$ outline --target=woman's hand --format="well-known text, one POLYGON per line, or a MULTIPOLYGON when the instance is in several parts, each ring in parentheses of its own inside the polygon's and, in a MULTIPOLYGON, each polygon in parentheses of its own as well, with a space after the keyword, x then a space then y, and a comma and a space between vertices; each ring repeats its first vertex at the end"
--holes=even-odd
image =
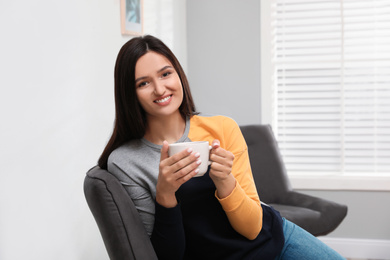
POLYGON ((222 199, 228 196, 233 190, 235 186, 236 181, 234 177, 231 173, 234 159, 234 154, 220 147, 220 142, 216 138, 212 143, 212 148, 210 154, 210 159, 211 163, 210 170, 209 174, 215 185, 216 185, 218 197, 222 199))
POLYGON ((168 152, 169 147, 168 142, 164 141, 163 146, 161 151, 161 155, 159 169, 159 174, 157 183, 156 188, 156 201, 161 205, 168 208, 170 207, 174 207, 178 204, 175 196, 175 192, 179 189, 181 185, 189 180, 197 174, 199 170, 198 169, 200 162, 198 153, 193 153, 192 149, 188 149, 169 157, 168 152))

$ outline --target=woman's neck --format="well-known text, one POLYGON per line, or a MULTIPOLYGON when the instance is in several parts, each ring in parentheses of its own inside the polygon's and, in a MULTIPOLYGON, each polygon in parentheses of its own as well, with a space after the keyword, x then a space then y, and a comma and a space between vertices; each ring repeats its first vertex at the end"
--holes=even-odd
POLYGON ((182 117, 180 113, 178 113, 173 116, 166 117, 162 118, 148 118, 147 123, 146 131, 144 137, 147 140, 155 144, 161 145, 165 139, 168 143, 173 143, 180 139, 183 135, 185 130, 186 123, 186 119, 182 117))

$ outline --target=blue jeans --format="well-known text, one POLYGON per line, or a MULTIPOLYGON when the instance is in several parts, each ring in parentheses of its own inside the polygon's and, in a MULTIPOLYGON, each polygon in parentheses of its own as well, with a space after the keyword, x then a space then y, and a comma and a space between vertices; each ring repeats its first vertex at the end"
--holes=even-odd
POLYGON ((303 229, 291 222, 283 218, 283 230, 285 239, 285 243, 281 253, 277 256, 275 260, 283 259, 284 260, 297 260, 295 259, 304 260, 327 260, 346 259, 329 247, 321 241, 303 229))

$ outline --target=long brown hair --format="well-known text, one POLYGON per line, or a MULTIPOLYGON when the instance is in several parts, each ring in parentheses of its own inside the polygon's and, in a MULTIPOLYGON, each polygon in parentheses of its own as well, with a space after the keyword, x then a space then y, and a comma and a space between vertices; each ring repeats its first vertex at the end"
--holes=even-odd
POLYGON ((98 161, 98 165, 103 169, 107 169, 107 164, 108 158, 111 152, 123 144, 133 139, 138 139, 143 137, 145 133, 146 123, 146 115, 137 98, 135 84, 135 67, 138 59, 149 51, 153 51, 166 57, 172 64, 179 76, 183 87, 183 101, 179 108, 180 112, 184 118, 190 117, 196 113, 195 107, 190 90, 187 78, 178 60, 169 48, 160 40, 152 36, 148 35, 131 39, 127 43, 123 45, 118 54, 116 62, 114 75, 115 81, 115 119, 113 133, 98 161))

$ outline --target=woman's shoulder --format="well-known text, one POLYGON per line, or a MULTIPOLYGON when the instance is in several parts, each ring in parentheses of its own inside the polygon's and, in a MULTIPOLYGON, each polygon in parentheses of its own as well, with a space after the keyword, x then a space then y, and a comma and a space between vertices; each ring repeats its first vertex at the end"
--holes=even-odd
POLYGON ((199 140, 212 142, 215 138, 221 141, 221 145, 227 147, 231 147, 230 142, 234 142, 242 136, 238 124, 232 118, 222 115, 199 115, 191 117, 191 121, 189 134, 189 138, 194 141, 199 141, 199 140))
POLYGON ((142 143, 138 140, 132 140, 123 144, 110 153, 108 160, 108 165, 109 165, 115 162, 119 162, 126 159, 127 158, 131 158, 132 154, 137 152, 142 147, 142 143))
POLYGON ((204 114, 200 114, 198 115, 194 115, 191 119, 191 123, 194 123, 200 125, 204 125, 202 124, 209 125, 214 125, 228 127, 230 126, 233 127, 239 126, 238 125, 234 119, 230 117, 223 115, 216 115, 204 114))

